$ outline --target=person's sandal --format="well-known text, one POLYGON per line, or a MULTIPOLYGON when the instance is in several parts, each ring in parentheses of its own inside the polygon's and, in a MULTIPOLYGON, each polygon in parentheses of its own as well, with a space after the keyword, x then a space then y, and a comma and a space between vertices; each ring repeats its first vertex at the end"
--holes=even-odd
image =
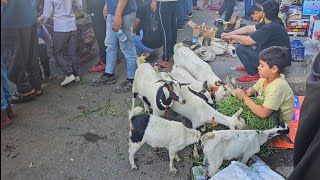
POLYGON ((13 98, 11 102, 13 103, 11 104, 16 104, 20 103, 27 102, 34 100, 35 93, 25 96, 20 94, 17 92, 16 91, 13 95, 12 94, 13 98))

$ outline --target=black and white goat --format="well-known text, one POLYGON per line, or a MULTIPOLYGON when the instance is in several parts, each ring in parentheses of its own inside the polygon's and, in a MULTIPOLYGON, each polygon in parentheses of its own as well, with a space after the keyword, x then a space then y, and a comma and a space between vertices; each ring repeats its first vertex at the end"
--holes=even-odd
POLYGON ((154 114, 152 115, 163 116, 165 112, 172 106, 173 101, 176 101, 185 105, 186 101, 181 94, 181 86, 188 85, 184 83, 180 83, 175 80, 170 81, 166 81, 161 79, 158 72, 148 63, 145 63, 145 57, 141 55, 137 60, 138 67, 135 73, 135 79, 133 83, 132 91, 133 95, 132 102, 132 110, 135 106, 135 101, 136 97, 140 97, 144 103, 145 112, 149 112, 149 108, 152 108, 154 114))
POLYGON ((240 161, 245 164, 251 156, 260 151, 260 146, 267 142, 267 140, 273 137, 280 135, 284 135, 289 133, 289 129, 288 125, 284 123, 272 129, 262 131, 256 130, 225 130, 213 131, 205 134, 202 138, 203 151, 205 156, 204 159, 204 165, 207 160, 209 164, 208 171, 208 175, 211 177, 216 173, 223 162, 223 160, 231 160, 236 158, 240 161))
POLYGON ((129 144, 129 159, 132 169, 138 169, 134 161, 134 155, 144 143, 146 143, 153 147, 157 147, 164 148, 168 149, 169 153, 170 165, 170 174, 175 175, 177 170, 174 166, 174 158, 178 163, 181 159, 177 153, 184 148, 189 145, 198 142, 201 136, 200 132, 196 130, 186 128, 182 123, 174 121, 169 121, 160 117, 153 115, 145 114, 141 114, 143 108, 137 107, 129 112, 129 122, 130 126, 129 137, 130 135, 129 144))
MULTIPOLYGON (((206 96, 202 96, 200 92, 192 92, 190 88, 186 86, 181 88, 181 92, 183 96, 186 100, 186 104, 182 104, 174 102, 172 108, 172 110, 176 112, 189 119, 192 123, 193 130, 200 126, 210 123, 214 120, 216 123, 224 125, 232 129, 243 129, 245 126, 245 120, 239 117, 243 110, 242 108, 231 117, 224 115, 220 113, 211 106, 206 100, 206 96)), ((193 76, 188 76, 188 72, 183 69, 174 67, 170 75, 165 76, 165 74, 162 74, 161 77, 169 81, 171 77, 172 78, 189 82, 194 82, 191 78, 193 76)), ((193 155, 196 159, 199 157, 198 152, 196 146, 195 145, 193 155)), ((197 85, 200 86, 201 83, 197 85)), ((193 84, 191 83, 189 86, 193 84)))
POLYGON ((216 98, 217 102, 222 100, 224 98, 229 96, 234 95, 235 91, 229 79, 230 78, 227 78, 226 83, 221 83, 221 81, 219 77, 215 74, 214 73, 211 68, 207 63, 202 61, 193 51, 186 47, 181 43, 177 43, 174 48, 175 49, 174 58, 174 64, 181 68, 183 68, 187 70, 196 80, 203 82, 207 81, 210 91, 213 90, 212 94, 216 94, 216 91, 220 90, 219 91, 220 94, 217 96, 222 98, 216 98), (216 85, 218 84, 222 85, 221 87, 216 85))

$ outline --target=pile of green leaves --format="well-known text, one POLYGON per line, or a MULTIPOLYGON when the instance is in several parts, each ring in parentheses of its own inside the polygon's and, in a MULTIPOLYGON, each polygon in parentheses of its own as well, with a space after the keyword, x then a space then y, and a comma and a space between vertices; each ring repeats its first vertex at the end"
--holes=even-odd
MULTIPOLYGON (((225 115, 230 116, 234 115, 239 109, 241 107, 243 108, 243 112, 240 116, 244 119, 245 119, 246 125, 246 129, 251 129, 264 130, 274 128, 276 123, 275 116, 274 112, 267 118, 266 119, 262 119, 255 115, 243 101, 235 97, 229 97, 218 104, 218 106, 217 111, 225 115)), ((263 100, 255 97, 250 97, 256 104, 261 105, 263 104, 263 100)))

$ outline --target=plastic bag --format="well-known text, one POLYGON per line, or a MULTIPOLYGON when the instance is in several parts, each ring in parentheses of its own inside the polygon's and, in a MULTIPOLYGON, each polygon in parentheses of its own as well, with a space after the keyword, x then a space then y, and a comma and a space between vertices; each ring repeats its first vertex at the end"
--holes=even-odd
POLYGON ((148 19, 148 25, 145 30, 144 34, 143 43, 148 42, 147 44, 149 44, 153 47, 148 47, 153 49, 157 48, 160 48, 162 46, 162 42, 161 33, 160 31, 158 22, 155 17, 155 13, 151 13, 150 17, 148 19))

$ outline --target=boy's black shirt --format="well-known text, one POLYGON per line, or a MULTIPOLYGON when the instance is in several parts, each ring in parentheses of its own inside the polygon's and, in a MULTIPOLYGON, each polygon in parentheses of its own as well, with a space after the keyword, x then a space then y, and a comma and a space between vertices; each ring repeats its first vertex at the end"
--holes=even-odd
POLYGON ((278 20, 274 20, 268 24, 262 23, 257 24, 256 27, 257 31, 251 34, 250 36, 256 43, 256 44, 261 46, 262 50, 272 46, 283 46, 288 48, 288 60, 285 62, 283 62, 285 66, 287 66, 291 65, 291 59, 292 59, 291 55, 290 40, 286 30, 280 20, 276 19, 278 20))

